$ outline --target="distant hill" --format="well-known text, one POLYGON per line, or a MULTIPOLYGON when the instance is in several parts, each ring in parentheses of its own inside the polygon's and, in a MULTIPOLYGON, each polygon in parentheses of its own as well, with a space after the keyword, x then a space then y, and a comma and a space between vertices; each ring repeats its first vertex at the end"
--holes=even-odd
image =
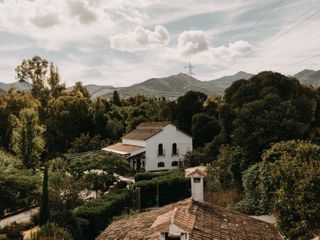
POLYGON ((208 81, 206 82, 213 87, 219 88, 223 89, 223 91, 227 88, 234 82, 241 79, 246 79, 246 80, 255 75, 241 71, 233 75, 227 76, 222 77, 214 80, 208 81))
MULTIPOLYGON (((89 84, 90 85, 85 85, 90 93, 92 98, 94 99, 98 97, 103 96, 107 94, 113 93, 113 92, 116 88, 112 86, 107 86, 109 85, 103 86, 99 85, 89 84)), ((73 88, 74 87, 69 87, 68 90, 72 90, 73 88)))
POLYGON ((8 91, 11 88, 13 88, 17 90, 24 91, 30 91, 31 87, 31 84, 27 83, 14 82, 12 83, 1 83, 0 81, 0 89, 4 91, 8 91))
MULTIPOLYGON (((142 93, 146 96, 163 96, 171 98, 176 98, 183 95, 190 90, 203 92, 208 95, 212 95, 219 94, 224 92, 225 88, 229 87, 234 81, 241 79, 248 79, 253 75, 248 73, 240 72, 236 74, 231 76, 226 76, 215 80, 207 81, 201 81, 195 78, 183 73, 162 78, 154 78, 144 81, 144 82, 127 87, 119 88, 116 89, 122 97, 126 97, 142 93)), ((105 97, 111 97, 112 93, 110 93, 105 95, 105 97)))
MULTIPOLYGON (((241 71, 233 75, 225 76, 214 80, 206 81, 202 81, 183 73, 162 78, 152 78, 143 82, 126 87, 117 88, 112 86, 102 86, 91 84, 86 86, 93 99, 100 97, 104 97, 111 98, 114 90, 116 90, 120 93, 121 97, 126 97, 138 94, 143 94, 149 97, 153 96, 158 97, 163 96, 169 98, 176 98, 183 95, 190 90, 203 92, 208 95, 214 95, 223 93, 225 89, 229 87, 233 82, 242 79, 248 79, 254 75, 252 74, 241 71)), ((320 71, 308 70, 306 69, 292 76, 296 78, 303 84, 312 85, 316 87, 320 87, 320 71)), ((9 84, 3 83, 0 82, 0 94, 12 87, 16 88, 18 90, 23 90, 30 91, 30 84, 17 82, 9 84)), ((67 89, 71 90, 72 86, 67 89)))
POLYGON ((319 87, 320 85, 320 70, 317 70, 319 71, 305 69, 305 70, 302 71, 294 75, 294 77, 298 79, 302 84, 311 85, 317 87, 319 87))

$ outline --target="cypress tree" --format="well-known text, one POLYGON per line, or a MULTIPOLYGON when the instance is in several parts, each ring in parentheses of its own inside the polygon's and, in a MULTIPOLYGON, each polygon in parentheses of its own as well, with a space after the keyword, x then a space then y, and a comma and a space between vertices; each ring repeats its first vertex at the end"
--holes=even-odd
POLYGON ((40 209, 40 225, 44 225, 48 220, 50 216, 49 208, 48 185, 48 167, 45 163, 43 179, 42 194, 40 209))
POLYGON ((113 93, 112 102, 114 105, 121 106, 121 102, 120 97, 118 91, 115 90, 113 93))

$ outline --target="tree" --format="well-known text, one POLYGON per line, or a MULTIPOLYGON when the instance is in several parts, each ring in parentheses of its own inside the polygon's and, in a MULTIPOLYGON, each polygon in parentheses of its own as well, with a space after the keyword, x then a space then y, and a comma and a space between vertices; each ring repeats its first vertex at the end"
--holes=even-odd
POLYGON ((191 134, 192 122, 192 118, 194 114, 199 113, 204 111, 204 102, 206 101, 207 97, 204 93, 189 91, 183 96, 178 98, 176 106, 174 110, 174 122, 178 125, 176 126, 187 133, 191 134))
POLYGON ((213 140, 216 135, 218 135, 220 128, 218 120, 214 117, 209 116, 205 113, 197 113, 199 114, 195 114, 192 118, 192 129, 193 143, 195 147, 202 147, 207 143, 213 140))
POLYGON ((128 161, 123 157, 116 154, 110 153, 89 153, 82 156, 81 155, 74 159, 72 159, 69 165, 69 171, 76 179, 80 179, 86 171, 95 170, 102 170, 108 173, 116 173, 122 175, 126 174, 130 172, 130 167, 128 161))
POLYGON ((120 97, 118 91, 114 90, 116 91, 113 91, 112 102, 114 105, 121 106, 121 102, 120 97))
POLYGON ((0 146, 8 150, 10 145, 12 130, 12 126, 10 120, 10 116, 14 116, 18 117, 21 110, 25 108, 31 108, 36 110, 39 106, 39 102, 33 98, 30 93, 20 92, 16 92, 12 89, 6 93, 0 96, 0 120, 1 118, 0 125, 0 146))
POLYGON ((39 189, 40 189, 41 182, 39 174, 34 174, 29 170, 23 169, 22 164, 20 159, 3 151, 0 151, 0 217, 4 215, 4 210, 9 209, 12 211, 23 208, 29 208, 32 204, 36 204, 39 199, 40 193, 39 189))
POLYGON ((13 126, 11 144, 12 149, 23 161, 24 167, 32 169, 35 171, 35 169, 39 164, 40 160, 40 156, 44 148, 45 144, 43 136, 44 130, 43 126, 39 125, 38 120, 38 116, 36 112, 32 109, 24 109, 19 113, 19 118, 12 116, 11 121, 13 126))
POLYGON ((40 206, 40 225, 44 225, 49 219, 50 215, 49 209, 49 205, 48 186, 48 167, 45 163, 44 169, 43 180, 42 192, 42 196, 40 206))
POLYGON ((62 95, 62 92, 66 89, 65 84, 61 84, 59 72, 57 67, 52 64, 54 63, 50 63, 50 74, 47 80, 49 87, 51 97, 56 98, 62 95))
POLYGON ((89 133, 85 134, 81 133, 79 137, 74 140, 71 144, 71 148, 67 151, 70 153, 78 153, 90 151, 94 150, 98 150, 102 148, 104 144, 104 141, 102 141, 100 136, 99 135, 93 136, 95 137, 90 137, 89 133))
POLYGON ((291 149, 295 149, 294 151, 290 152, 285 149, 280 152, 279 164, 275 172, 276 177, 280 183, 279 187, 276 193, 276 199, 274 211, 277 219, 277 223, 283 234, 291 239, 309 239, 320 232, 320 150, 320 146, 304 141, 294 141, 286 143, 280 143, 284 149, 287 145, 291 149))
POLYGON ((85 87, 87 86, 83 86, 82 82, 76 82, 74 86, 73 91, 75 93, 81 93, 83 97, 91 99, 90 98, 90 94, 87 88, 85 87))
POLYGON ((21 82, 25 83, 26 82, 31 84, 31 92, 33 96, 41 103, 39 110, 39 115, 41 120, 45 119, 46 110, 48 102, 50 98, 59 96, 64 89, 65 91, 65 85, 60 83, 60 79, 58 69, 51 63, 50 63, 45 59, 38 56, 35 56, 30 59, 24 59, 21 64, 17 66, 15 70, 17 75, 17 79, 21 82))
POLYGON ((222 115, 223 129, 226 139, 230 138, 230 143, 245 148, 247 163, 248 167, 259 161, 262 152, 270 147, 271 143, 294 139, 307 139, 312 128, 319 124, 315 122, 316 110, 318 102, 317 92, 313 89, 300 85, 299 81, 295 79, 287 77, 278 73, 268 72, 262 72, 247 80, 241 80, 234 83, 225 91, 224 100, 230 114, 222 115))
POLYGON ((51 99, 48 104, 48 108, 46 122, 47 129, 46 133, 46 137, 48 145, 48 152, 66 152, 70 147, 72 142, 83 133, 92 132, 94 128, 93 122, 94 122, 93 114, 92 101, 88 98, 83 96, 83 94, 79 92, 73 92, 65 94, 55 99, 51 99))

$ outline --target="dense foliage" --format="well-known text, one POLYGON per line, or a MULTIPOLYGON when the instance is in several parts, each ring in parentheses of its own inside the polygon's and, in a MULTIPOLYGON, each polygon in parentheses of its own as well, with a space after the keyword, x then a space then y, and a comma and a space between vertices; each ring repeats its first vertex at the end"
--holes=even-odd
POLYGON ((47 223, 41 227, 39 231, 34 234, 31 235, 30 240, 46 240, 50 239, 59 240, 73 240, 72 236, 71 235, 67 230, 61 227, 60 227, 54 223, 47 223))
POLYGON ((100 231, 104 230, 107 225, 111 222, 113 218, 129 210, 131 206, 132 202, 131 196, 131 192, 127 190, 121 190, 121 191, 110 193, 100 198, 87 203, 78 208, 77 207, 73 212, 76 217, 81 218, 87 220, 89 224, 84 231, 86 239, 93 239, 97 236, 100 231))
POLYGON ((177 170, 178 171, 173 171, 166 174, 155 177, 150 180, 143 180, 136 183, 134 187, 139 187, 141 192, 141 207, 146 208, 156 206, 161 206, 181 200, 186 198, 190 196, 190 179, 185 178, 183 171, 177 170))

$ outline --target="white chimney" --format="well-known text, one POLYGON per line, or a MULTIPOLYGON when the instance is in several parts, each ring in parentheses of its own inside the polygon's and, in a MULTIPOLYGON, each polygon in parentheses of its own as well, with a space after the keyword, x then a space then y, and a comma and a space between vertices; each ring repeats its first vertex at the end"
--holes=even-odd
POLYGON ((204 182, 203 180, 206 175, 205 169, 201 169, 201 167, 197 168, 186 169, 186 175, 191 178, 191 189, 192 199, 195 201, 200 202, 204 202, 204 182))

